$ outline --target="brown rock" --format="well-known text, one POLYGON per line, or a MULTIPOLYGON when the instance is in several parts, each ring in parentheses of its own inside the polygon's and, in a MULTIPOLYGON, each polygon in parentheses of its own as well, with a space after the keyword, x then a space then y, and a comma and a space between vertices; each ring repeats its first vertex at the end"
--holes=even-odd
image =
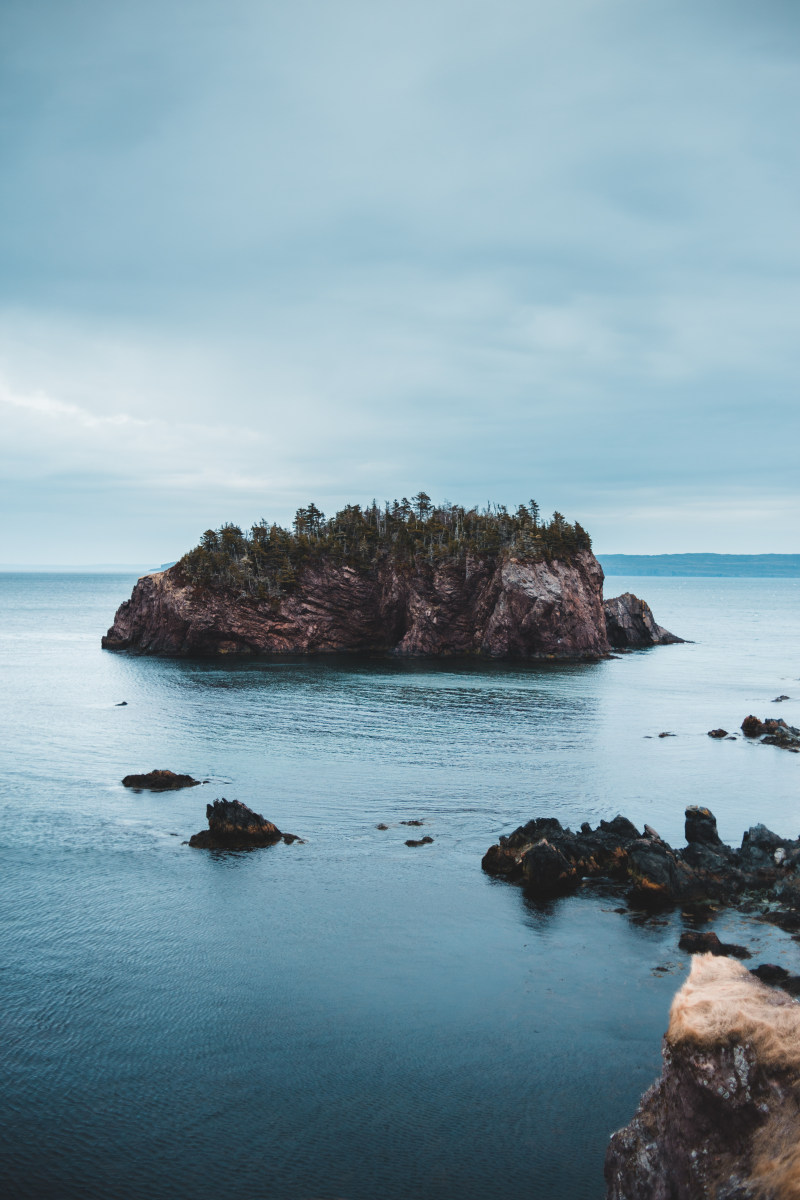
POLYGON ((712 738, 719 739, 725 738, 729 736, 728 731, 722 728, 718 728, 713 730, 708 731, 708 736, 712 738))
POLYGON ((124 787, 156 791, 175 790, 198 785, 202 782, 186 774, 178 774, 168 770, 153 770, 146 774, 133 774, 125 776, 122 781, 124 787))
POLYGON ((428 844, 432 844, 434 840, 432 836, 427 835, 418 840, 412 839, 407 839, 405 844, 410 847, 417 847, 428 844))
POLYGON ((294 834, 285 835, 272 823, 240 802, 222 798, 207 806, 206 811, 209 828, 191 836, 189 846, 212 849, 246 849, 273 844, 281 840, 297 840, 294 834))
POLYGON ((523 561, 487 556, 437 566, 423 561, 411 569, 388 558, 366 573, 335 563, 315 562, 299 571, 296 589, 276 602, 190 584, 177 568, 141 577, 101 644, 106 648, 167 655, 215 655, 227 653, 274 654, 380 651, 406 655, 476 654, 493 657, 601 657, 609 652, 602 598, 603 572, 590 550, 578 551, 569 562, 523 561))
POLYGON ((722 943, 714 931, 699 932, 695 931, 686 931, 679 940, 679 948, 693 954, 708 953, 718 956, 730 956, 742 959, 751 957, 750 952, 747 948, 737 944, 722 943))

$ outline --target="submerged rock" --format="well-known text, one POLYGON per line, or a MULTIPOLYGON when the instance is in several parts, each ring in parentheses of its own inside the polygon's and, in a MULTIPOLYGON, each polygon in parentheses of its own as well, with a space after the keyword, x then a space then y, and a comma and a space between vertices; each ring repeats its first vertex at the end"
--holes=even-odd
POLYGON ((187 787, 197 786, 202 782, 186 774, 175 773, 170 770, 154 770, 145 774, 133 774, 125 776, 122 781, 124 787, 157 791, 175 790, 187 787))
POLYGON ((487 850, 482 861, 483 869, 490 874, 524 882, 531 894, 539 897, 560 895, 578 886, 582 880, 602 878, 615 882, 633 905, 646 907, 701 902, 735 903, 745 896, 771 896, 785 909, 800 912, 800 840, 785 839, 758 824, 744 833, 740 849, 734 850, 720 839, 714 815, 708 808, 691 805, 685 811, 686 847, 673 849, 648 825, 641 834, 632 823, 620 815, 612 821, 601 821, 596 830, 585 822, 578 833, 563 828, 556 818, 538 818, 528 822, 487 850))
POLYGON ((639 649, 657 645, 676 644, 685 641, 657 624, 647 603, 628 591, 618 597, 605 600, 603 605, 608 639, 610 646, 614 649, 639 649))
POLYGON ((206 807, 209 828, 191 836, 189 846, 212 849, 246 849, 273 844, 281 840, 288 842, 299 840, 296 835, 284 834, 271 822, 238 801, 229 801, 222 797, 206 807))
POLYGON ((721 739, 729 737, 728 731, 720 727, 716 729, 708 731, 708 736, 717 739, 721 739))
POLYGON ((432 844, 434 840, 429 834, 419 839, 407 839, 405 844, 410 847, 418 847, 423 845, 432 844))
POLYGON ((663 1071, 660 1079, 646 1092, 631 1123, 612 1136, 604 1164, 608 1200, 788 1200, 800 1196, 800 1005, 760 981, 733 959, 701 955, 694 958, 690 976, 673 1001, 668 1030, 663 1043, 663 1071))

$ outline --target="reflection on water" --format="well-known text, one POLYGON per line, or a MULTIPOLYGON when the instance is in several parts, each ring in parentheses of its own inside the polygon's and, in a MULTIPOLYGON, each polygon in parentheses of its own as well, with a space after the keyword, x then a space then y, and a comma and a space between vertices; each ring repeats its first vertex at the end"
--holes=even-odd
MULTIPOLYGON (((729 840, 757 819, 796 836, 797 758, 768 748, 708 740, 705 730, 760 712, 800 674, 786 647, 798 645, 798 581, 636 580, 662 623, 697 642, 592 665, 364 660, 175 662, 102 653, 98 638, 133 582, 123 577, 0 577, 2 772, 4 1083, 0 1175, 7 1194, 22 1197, 196 1197, 493 1199, 516 1193, 548 1200, 600 1198, 602 1155, 609 1132, 626 1121, 657 1069, 670 999, 689 962, 678 949, 682 915, 620 915, 617 895, 591 889, 545 906, 479 871, 480 856, 497 836, 532 816, 551 814, 574 826, 621 812, 679 842, 686 802, 709 803, 729 840), (307 842, 241 854, 207 853, 182 844, 205 824, 205 804, 222 794, 248 803, 307 842), (123 774, 158 767, 187 771, 212 783, 182 792, 133 794, 120 786, 123 774), (433 845, 408 849, 406 819, 422 819, 433 845), (647 738, 667 728, 675 739, 647 738)), ((720 914, 718 935, 797 970, 797 945, 774 928, 720 914)), ((790 700, 780 714, 800 724, 800 705, 790 700)))

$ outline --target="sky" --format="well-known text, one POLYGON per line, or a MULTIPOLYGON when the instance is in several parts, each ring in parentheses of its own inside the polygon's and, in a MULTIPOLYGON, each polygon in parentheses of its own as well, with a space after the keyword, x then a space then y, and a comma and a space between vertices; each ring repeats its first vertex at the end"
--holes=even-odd
POLYGON ((138 0, 0 0, 0 563, 160 563, 178 558, 208 527, 266 519, 289 525, 296 507, 312 500, 328 514, 345 504, 427 493, 466 505, 536 501, 585 525, 598 552, 797 552, 800 505, 798 370, 800 299, 800 6, 793 0, 490 0, 138 0))

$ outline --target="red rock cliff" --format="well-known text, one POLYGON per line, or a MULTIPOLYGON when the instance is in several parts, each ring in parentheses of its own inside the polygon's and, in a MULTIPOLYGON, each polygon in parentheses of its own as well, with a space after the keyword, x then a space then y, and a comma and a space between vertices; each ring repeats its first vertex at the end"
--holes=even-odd
POLYGON ((322 560, 301 570, 295 590, 277 603, 189 583, 178 566, 139 579, 129 600, 122 604, 102 644, 106 648, 176 656, 245 653, 391 652, 403 655, 481 655, 493 657, 598 657, 609 652, 602 595, 603 571, 590 550, 580 550, 568 562, 485 557, 433 566, 426 563, 407 568, 388 558, 367 573, 322 560))

